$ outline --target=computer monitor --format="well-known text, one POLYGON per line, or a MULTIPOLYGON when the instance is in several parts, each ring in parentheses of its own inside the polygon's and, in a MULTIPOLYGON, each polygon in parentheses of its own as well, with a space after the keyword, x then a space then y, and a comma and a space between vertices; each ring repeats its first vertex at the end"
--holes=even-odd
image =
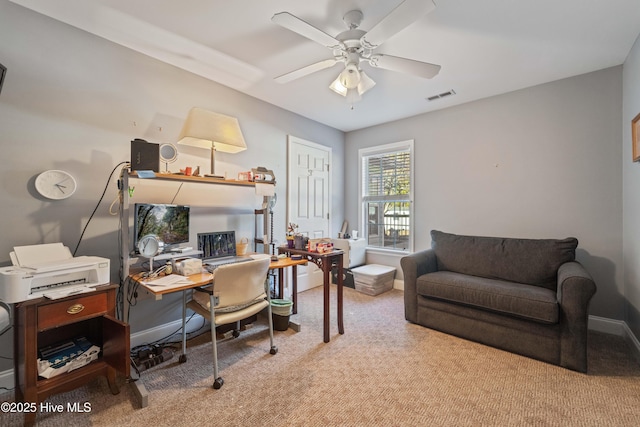
POLYGON ((164 245, 165 250, 170 249, 180 244, 189 242, 189 233, 190 207, 185 205, 137 203, 134 209, 134 248, 137 248, 139 239, 146 235, 151 234, 156 236, 164 245))
POLYGON ((197 233, 197 249, 203 252, 203 258, 208 260, 225 257, 236 256, 236 246, 235 231, 225 231, 221 232, 217 232, 197 233))

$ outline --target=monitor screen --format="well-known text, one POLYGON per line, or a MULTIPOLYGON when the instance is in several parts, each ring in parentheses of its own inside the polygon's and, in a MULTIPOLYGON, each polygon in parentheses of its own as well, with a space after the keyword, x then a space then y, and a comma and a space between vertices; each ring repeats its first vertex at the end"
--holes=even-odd
POLYGON ((164 204, 135 204, 134 227, 135 238, 134 245, 136 249, 139 239, 146 235, 151 234, 155 235, 164 244, 165 248, 189 241, 189 216, 190 210, 189 206, 164 204))

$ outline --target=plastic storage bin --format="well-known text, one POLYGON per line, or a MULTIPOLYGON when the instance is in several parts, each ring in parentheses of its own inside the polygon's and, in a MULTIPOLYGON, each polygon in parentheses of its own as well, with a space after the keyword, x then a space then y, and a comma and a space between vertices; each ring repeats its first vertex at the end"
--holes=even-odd
POLYGON ((394 267, 385 266, 376 264, 371 264, 355 268, 351 270, 353 274, 354 278, 355 289, 360 292, 370 295, 377 295, 392 289, 396 270, 394 267))
POLYGON ((359 239, 331 239, 331 241, 334 245, 334 249, 343 250, 344 253, 343 258, 343 265, 344 269, 357 267, 365 264, 367 239, 361 238, 359 239))

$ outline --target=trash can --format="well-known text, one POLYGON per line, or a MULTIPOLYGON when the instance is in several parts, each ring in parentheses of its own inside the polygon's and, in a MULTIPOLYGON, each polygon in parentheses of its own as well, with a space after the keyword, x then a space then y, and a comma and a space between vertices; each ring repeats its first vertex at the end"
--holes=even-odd
POLYGON ((287 331, 289 324, 289 318, 291 314, 292 310, 293 302, 288 300, 282 299, 271 299, 271 308, 272 312, 273 326, 274 330, 281 331, 287 331))

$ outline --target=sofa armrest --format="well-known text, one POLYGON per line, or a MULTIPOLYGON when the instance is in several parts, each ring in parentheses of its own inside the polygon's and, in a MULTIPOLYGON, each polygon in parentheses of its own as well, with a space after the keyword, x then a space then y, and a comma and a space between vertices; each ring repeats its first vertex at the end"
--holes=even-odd
POLYGON ((596 285, 586 269, 579 262, 569 262, 561 265, 558 271, 557 297, 560 308, 562 330, 561 343, 561 365, 585 373, 587 369, 587 361, 586 357, 589 303, 596 291, 596 285))
POLYGON ((590 300, 596 292, 596 286, 592 278, 583 266, 577 262, 568 262, 561 265, 558 271, 558 276, 557 297, 559 303, 569 316, 587 316, 588 304, 590 300))
POLYGON ((432 249, 416 252, 401 259, 401 266, 403 271, 404 281, 405 319, 416 324, 417 321, 417 299, 416 282, 418 277, 424 274, 437 271, 437 265, 435 253, 432 249))

